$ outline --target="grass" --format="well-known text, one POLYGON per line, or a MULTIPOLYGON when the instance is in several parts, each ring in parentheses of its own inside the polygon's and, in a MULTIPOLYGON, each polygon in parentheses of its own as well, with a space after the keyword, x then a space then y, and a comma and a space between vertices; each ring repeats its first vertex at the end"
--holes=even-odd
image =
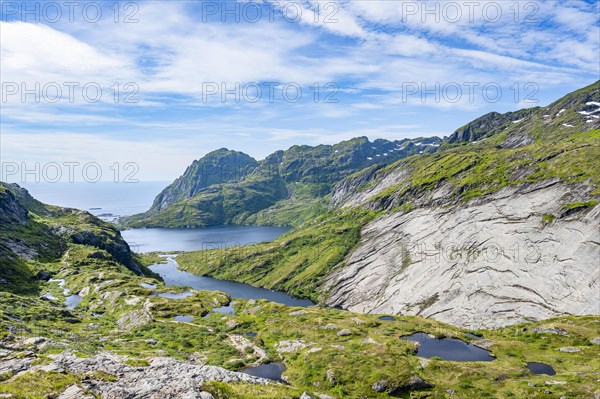
POLYGON ((279 201, 274 205, 249 216, 243 220, 243 224, 252 225, 289 226, 297 226, 305 222, 315 218, 327 212, 328 208, 326 201, 322 198, 305 198, 301 199, 291 199, 279 201))
POLYGON ((413 156, 382 169, 374 176, 377 181, 396 170, 407 170, 406 178, 400 183, 381 191, 371 199, 372 203, 383 209, 391 209, 409 203, 411 210, 417 204, 423 206, 431 204, 427 194, 445 185, 450 185, 451 193, 443 198, 446 203, 458 203, 495 192, 504 187, 537 182, 550 179, 559 179, 566 183, 582 183, 592 187, 591 196, 599 196, 600 190, 600 129, 571 135, 554 141, 549 140, 515 149, 500 149, 488 144, 459 146, 426 156, 413 156))
POLYGON ((551 224, 556 218, 554 215, 545 213, 547 214, 545 214, 542 215, 542 220, 545 222, 543 223, 551 224))
MULTIPOLYGON (((296 398, 303 392, 326 394, 340 399, 389 397, 388 393, 375 393, 370 386, 375 382, 385 378, 392 387, 401 386, 415 375, 435 385, 431 390, 407 393, 405 397, 443 398, 448 388, 465 398, 514 398, 541 395, 548 387, 545 383, 548 377, 531 375, 524 366, 529 360, 551 364, 557 372, 553 379, 567 384, 552 386, 550 398, 588 396, 596 389, 596 372, 600 365, 600 346, 591 344, 590 339, 600 335, 600 317, 585 316, 567 317, 491 330, 482 330, 475 332, 494 343, 491 349, 498 360, 491 362, 451 362, 432 358, 424 368, 415 355, 416 346, 400 337, 420 331, 439 337, 450 336, 468 340, 465 330, 429 319, 397 316, 395 321, 380 321, 377 316, 317 307, 305 308, 303 314, 294 313, 301 309, 263 301, 235 301, 236 316, 215 314, 202 318, 208 311, 229 301, 227 295, 203 290, 188 298, 176 300, 152 296, 152 291, 138 286, 142 281, 157 284, 156 292, 178 292, 186 288, 165 287, 162 282, 135 275, 123 266, 110 260, 88 256, 98 249, 72 244, 68 256, 56 267, 57 277, 66 279, 66 285, 75 292, 90 286, 90 292, 76 309, 68 310, 60 303, 41 301, 36 297, 0 293, 0 340, 41 336, 53 340, 42 349, 26 348, 33 351, 38 365, 50 362, 48 355, 68 350, 80 356, 92 356, 103 351, 129 356, 128 365, 147 368, 151 356, 171 356, 185 361, 195 355, 209 364, 237 370, 258 360, 249 349, 232 346, 229 336, 254 332, 257 336, 249 339, 252 344, 265 349, 270 359, 283 361, 287 368, 285 375, 292 386, 208 383, 203 388, 218 398, 296 398), (144 308, 149 301, 152 319, 130 330, 117 327, 116 321, 124 314, 144 308), (540 334, 532 331, 539 325, 564 329, 568 335, 540 334), (306 346, 290 352, 278 352, 282 341, 298 341, 306 346), (192 323, 176 323, 172 317, 180 314, 197 316, 192 323), (573 346, 582 351, 575 353, 559 352, 558 347, 573 346), (340 337, 337 331, 348 328, 353 335, 340 337), (336 375, 336 382, 329 381, 328 370, 336 375), (328 324, 335 324, 335 329, 322 329, 328 324)), ((17 378, 6 375, 0 383, 0 393, 9 393, 20 398, 40 398, 59 393, 70 385, 81 381, 85 376, 54 373, 29 373, 17 378)), ((41 288, 59 294, 56 283, 40 282, 41 288)), ((324 218, 313 227, 327 228, 329 219, 324 218)), ((86 378, 110 380, 118 377, 97 375, 86 378)), ((282 239, 293 240, 294 232, 282 239)), ((374 215, 362 214, 356 216, 369 218, 374 215)), ((344 228, 337 233, 344 238, 344 228)))
POLYGON ((80 380, 71 374, 65 374, 57 372, 37 372, 24 374, 11 381, 0 384, 0 394, 12 394, 14 399, 46 399, 50 397, 56 397, 74 383, 80 380))
POLYGON ((595 200, 589 200, 591 201, 580 202, 576 202, 567 204, 566 203, 564 207, 568 210, 579 209, 584 209, 591 208, 597 205, 599 201, 595 200))
POLYGON ((277 290, 282 290, 298 297, 308 298, 314 301, 319 301, 319 287, 322 277, 343 264, 345 257, 358 242, 361 227, 377 215, 373 212, 362 210, 355 210, 342 213, 336 212, 321 216, 300 226, 271 243, 185 253, 180 254, 177 259, 181 269, 200 275, 208 275, 221 279, 238 281, 277 290))
MULTIPOLYGON (((285 375, 292 386, 209 383, 202 387, 217 398, 297 398, 301 392, 326 394, 340 399, 389 397, 387 393, 376 393, 370 388, 373 383, 382 379, 388 380, 390 387, 402 386, 412 377, 417 375, 434 385, 433 389, 407 394, 411 397, 444 397, 446 390, 451 389, 464 398, 504 398, 542 395, 549 377, 531 375, 524 366, 529 360, 551 364, 558 373, 550 379, 567 383, 551 387, 552 393, 548 398, 573 395, 584 397, 594 392, 600 360, 600 346, 591 344, 590 339, 600 335, 600 316, 563 317, 536 323, 527 323, 495 330, 482 330, 474 332, 493 342, 491 350, 498 359, 492 362, 453 362, 432 358, 424 368, 415 355, 416 346, 400 337, 420 331, 439 337, 451 336, 470 341, 474 340, 464 334, 468 331, 433 320, 410 316, 397 316, 395 321, 380 321, 377 316, 316 307, 303 309, 303 314, 294 313, 300 309, 270 302, 236 300, 236 316, 213 315, 207 318, 196 318, 193 323, 176 323, 162 312, 191 314, 197 302, 213 297, 214 293, 201 291, 192 301, 174 300, 145 296, 155 304, 164 301, 163 306, 152 306, 153 320, 130 331, 115 329, 115 321, 125 309, 121 306, 128 296, 124 294, 117 300, 113 310, 107 308, 101 317, 92 317, 89 305, 69 312, 59 305, 6 293, 0 295, 0 326, 4 332, 0 339, 10 336, 46 336, 54 342, 35 354, 40 365, 51 361, 46 355, 69 350, 81 356, 91 356, 104 350, 131 357, 125 363, 135 367, 147 367, 151 356, 171 356, 183 360, 199 355, 208 364, 239 370, 257 359, 245 348, 238 349, 231 344, 229 337, 234 334, 245 336, 251 331, 257 336, 249 339, 253 344, 265 349, 271 359, 283 361, 287 368, 285 375), (568 335, 542 334, 533 332, 536 326, 564 329, 568 335), (296 350, 284 352, 277 351, 283 341, 298 341, 305 345, 296 350), (582 352, 570 353, 561 352, 557 349, 567 346, 577 347, 582 352), (348 328, 353 335, 340 337, 337 331, 348 328), (329 381, 328 370, 336 376, 336 382, 329 381), (335 323, 333 330, 322 328, 335 323)), ((36 398, 59 393, 72 383, 81 381, 84 376, 40 372, 0 382, 0 393, 13 393, 16 397, 36 398), (30 385, 34 388, 27 392, 24 387, 30 385)), ((100 288, 99 295, 121 289, 129 295, 143 278, 131 275, 129 282, 112 282, 116 275, 107 272, 104 281, 95 281, 100 288)), ((65 277, 70 286, 84 274, 84 280, 90 280, 92 271, 84 268, 79 274, 65 277)), ((107 376, 87 376, 88 378, 110 380, 119 377, 107 376)))

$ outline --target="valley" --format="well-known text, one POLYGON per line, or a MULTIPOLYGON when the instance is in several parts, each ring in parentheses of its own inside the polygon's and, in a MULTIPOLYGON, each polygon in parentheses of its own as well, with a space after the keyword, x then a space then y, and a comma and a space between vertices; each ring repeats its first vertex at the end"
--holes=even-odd
POLYGON ((482 117, 446 138, 409 139, 399 142, 359 138, 331 146, 296 146, 258 161, 242 153, 220 149, 193 163, 182 176, 161 192, 147 212, 108 223, 84 211, 42 204, 16 184, 0 183, 0 396, 10 398, 354 399, 359 398, 597 398, 600 363, 599 268, 600 124, 588 116, 600 98, 600 81, 544 107, 482 117), (388 161, 370 162, 385 155, 388 161))

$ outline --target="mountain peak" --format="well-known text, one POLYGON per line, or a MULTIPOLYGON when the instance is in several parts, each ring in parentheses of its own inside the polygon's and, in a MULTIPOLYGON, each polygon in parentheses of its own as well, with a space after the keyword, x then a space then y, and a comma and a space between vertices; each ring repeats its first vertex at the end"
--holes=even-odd
POLYGON ((568 94, 560 99, 545 107, 535 107, 502 114, 495 112, 491 112, 480 117, 456 130, 448 139, 449 143, 471 142, 488 139, 494 136, 502 136, 497 138, 498 144, 505 148, 514 148, 529 144, 537 141, 563 137, 575 132, 592 130, 600 128, 600 80, 588 86, 568 94))

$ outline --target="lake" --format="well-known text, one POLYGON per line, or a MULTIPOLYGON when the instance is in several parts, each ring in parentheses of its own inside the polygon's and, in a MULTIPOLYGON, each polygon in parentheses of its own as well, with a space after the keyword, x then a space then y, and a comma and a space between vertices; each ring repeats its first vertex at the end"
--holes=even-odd
MULTIPOLYGON (((154 198, 168 183, 164 182, 143 182, 132 184, 100 182, 102 183, 58 183, 22 184, 34 197, 49 204, 86 210, 95 215, 111 214, 117 216, 127 216, 148 210, 154 198)), ((190 251, 240 246, 255 243, 272 241, 288 230, 288 227, 250 226, 217 226, 213 227, 190 229, 166 229, 156 228, 124 230, 122 235, 134 252, 151 252, 190 251)), ((252 299, 263 299, 292 306, 300 306, 305 307, 313 305, 312 301, 294 298, 284 293, 233 282, 219 280, 208 277, 198 276, 178 270, 174 259, 169 256, 167 264, 154 265, 150 268, 161 275, 168 286, 188 286, 198 290, 217 290, 227 293, 233 298, 252 299)), ((77 305, 80 299, 73 295, 68 301, 67 305, 73 307, 77 305)), ((159 296, 181 298, 188 294, 163 293, 159 296)), ((232 309, 226 308, 214 310, 220 313, 230 313, 232 309)), ((148 289, 153 289, 153 285, 147 285, 148 289)), ((111 220, 109 216, 102 217, 111 220)))
POLYGON ((125 230, 120 233, 128 243, 134 252, 144 253, 149 252, 190 251, 224 248, 262 242, 268 242, 272 241, 288 230, 290 227, 250 226, 216 226, 212 227, 187 229, 174 229, 154 228, 125 230))

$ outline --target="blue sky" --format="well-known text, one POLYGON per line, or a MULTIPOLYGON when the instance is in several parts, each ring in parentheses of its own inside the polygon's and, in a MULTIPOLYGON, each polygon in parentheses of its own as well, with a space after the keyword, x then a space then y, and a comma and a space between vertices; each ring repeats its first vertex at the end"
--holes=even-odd
POLYGON ((190 162, 221 146, 243 151, 259 159, 295 144, 330 144, 358 136, 393 139, 449 134, 463 124, 489 111, 506 111, 547 104, 565 94, 600 79, 598 1, 441 1, 346 1, 244 2, 174 1, 86 2, 71 7, 65 2, 2 2, 0 31, 2 84, 0 148, 1 162, 22 165, 74 162, 84 164, 95 161, 105 169, 103 179, 110 179, 109 165, 134 163, 139 169, 135 176, 142 180, 171 180, 181 174, 190 162), (222 86, 232 91, 224 100, 220 97, 222 86), (315 82, 320 86, 319 97, 315 102, 315 82), (31 92, 23 98, 23 87, 31 92), (87 97, 81 90, 87 84, 87 97))

